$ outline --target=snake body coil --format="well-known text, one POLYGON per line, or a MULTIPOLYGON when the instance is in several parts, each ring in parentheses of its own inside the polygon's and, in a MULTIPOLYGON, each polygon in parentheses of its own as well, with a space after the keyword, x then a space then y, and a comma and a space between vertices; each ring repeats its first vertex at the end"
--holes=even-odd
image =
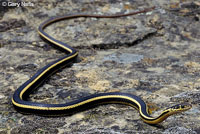
POLYGON ((94 94, 90 96, 84 97, 74 101, 68 103, 62 104, 46 104, 28 101, 27 99, 32 90, 37 89, 35 88, 42 84, 46 78, 61 68, 62 68, 68 64, 74 62, 78 54, 76 50, 70 46, 56 39, 44 32, 45 27, 57 21, 81 17, 109 18, 113 18, 126 16, 133 15, 146 12, 155 8, 152 8, 146 9, 142 11, 135 12, 127 14, 111 15, 100 15, 82 14, 62 16, 51 18, 40 25, 38 31, 41 36, 53 44, 65 50, 65 51, 69 53, 65 56, 47 65, 41 69, 33 76, 16 90, 12 98, 12 102, 16 109, 22 112, 31 113, 41 114, 46 115, 56 115, 68 113, 72 113, 80 109, 84 109, 94 105, 105 103, 119 103, 129 105, 137 109, 138 110, 143 121, 149 124, 157 124, 161 122, 171 115, 180 112, 187 110, 191 108, 191 104, 179 104, 169 108, 163 111, 159 116, 155 118, 150 116, 148 112, 148 107, 142 99, 137 96, 131 94, 118 92, 104 93, 94 94))

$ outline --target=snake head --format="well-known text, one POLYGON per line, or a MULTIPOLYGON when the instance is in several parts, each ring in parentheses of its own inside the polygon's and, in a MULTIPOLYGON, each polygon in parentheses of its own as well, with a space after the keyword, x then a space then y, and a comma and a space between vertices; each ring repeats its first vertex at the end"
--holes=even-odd
POLYGON ((157 117, 152 119, 147 120, 143 120, 147 123, 150 124, 157 124, 163 121, 170 116, 177 113, 183 112, 192 108, 192 105, 188 103, 180 103, 182 104, 178 104, 173 106, 166 109, 157 117), (150 120, 152 121, 149 121, 150 120))
POLYGON ((183 112, 192 108, 192 105, 188 103, 180 103, 182 104, 178 104, 168 108, 165 110, 164 109, 165 113, 167 111, 171 114, 173 114, 183 112))

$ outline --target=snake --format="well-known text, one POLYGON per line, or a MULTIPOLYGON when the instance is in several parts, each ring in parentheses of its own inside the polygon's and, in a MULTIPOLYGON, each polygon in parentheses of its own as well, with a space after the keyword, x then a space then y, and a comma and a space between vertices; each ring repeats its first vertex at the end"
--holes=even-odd
POLYGON ((83 17, 88 18, 88 17, 99 18, 112 18, 123 17, 148 12, 156 8, 151 6, 151 8, 147 8, 141 11, 132 12, 124 14, 105 15, 91 14, 75 14, 67 15, 52 17, 40 24, 39 29, 38 27, 38 32, 41 37, 55 46, 65 51, 66 55, 48 64, 40 69, 28 80, 19 87, 14 93, 12 99, 12 103, 15 109, 20 112, 25 113, 35 114, 47 116, 55 116, 68 114, 72 114, 83 109, 88 109, 91 107, 104 104, 109 104, 114 103, 127 105, 137 109, 141 118, 145 123, 154 125, 160 123, 164 120, 171 115, 185 111, 191 109, 192 105, 188 103, 181 103, 165 109, 161 113, 161 114, 156 117, 151 117, 148 106, 140 97, 129 93, 115 92, 109 92, 97 93, 84 97, 78 99, 73 101, 61 104, 49 104, 38 102, 34 102, 29 100, 30 94, 40 86, 49 77, 59 70, 64 69, 67 65, 72 64, 76 61, 78 56, 78 52, 74 48, 67 44, 54 38, 44 31, 45 28, 51 24, 63 20, 67 20, 75 18, 83 17))

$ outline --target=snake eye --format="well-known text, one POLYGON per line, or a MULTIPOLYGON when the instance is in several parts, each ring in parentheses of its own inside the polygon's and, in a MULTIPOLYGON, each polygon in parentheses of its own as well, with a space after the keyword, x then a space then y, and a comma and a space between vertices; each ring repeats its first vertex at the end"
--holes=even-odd
POLYGON ((185 106, 183 105, 181 105, 181 108, 185 108, 185 106))

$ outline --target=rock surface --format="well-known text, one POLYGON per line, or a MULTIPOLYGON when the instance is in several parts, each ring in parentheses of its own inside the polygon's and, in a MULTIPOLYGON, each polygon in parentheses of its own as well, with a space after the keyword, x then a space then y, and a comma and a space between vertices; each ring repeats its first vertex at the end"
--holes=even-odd
MULTIPOLYGON (((200 0, 175 0, 171 2, 163 0, 151 0, 147 1, 143 0, 92 0, 54 0, 44 1, 40 0, 31 2, 33 6, 3 6, 2 3, 8 4, 9 0, 4 0, 0 5, 0 133, 23 134, 30 133, 53 133, 66 134, 76 133, 81 134, 85 133, 124 134, 140 133, 149 134, 153 133, 170 134, 200 134, 200 43, 200 0), (79 55, 80 61, 76 63, 70 68, 66 68, 53 76, 37 91, 30 96, 30 100, 45 103, 62 103, 95 93, 117 91, 131 93, 139 96, 145 100, 155 111, 152 115, 156 115, 168 106, 182 102, 190 102, 194 107, 188 111, 169 118, 157 127, 146 124, 141 120, 137 111, 130 107, 118 105, 111 105, 101 106, 69 116, 54 118, 50 118, 33 115, 25 115, 17 112, 13 107, 11 103, 11 99, 13 94, 16 89, 33 75, 38 69, 65 54, 57 50, 41 39, 37 32, 37 28, 42 22, 50 17, 60 15, 76 13, 108 14, 125 13, 141 10, 151 6, 156 6, 156 10, 149 12, 127 17, 111 19, 81 18, 59 22, 50 26, 46 29, 48 33, 59 40, 66 42, 79 51, 79 55)), ((29 1, 14 0, 14 2, 27 2, 29 1)))

